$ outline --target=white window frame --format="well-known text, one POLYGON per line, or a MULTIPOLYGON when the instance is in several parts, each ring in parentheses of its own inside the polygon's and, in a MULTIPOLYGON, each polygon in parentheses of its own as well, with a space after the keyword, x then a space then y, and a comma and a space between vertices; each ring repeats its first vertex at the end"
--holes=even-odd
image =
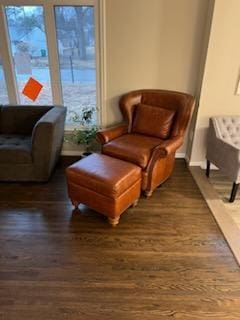
MULTIPOLYGON (((106 112, 105 108, 106 92, 106 75, 105 68, 106 64, 105 49, 105 0, 1 0, 0 11, 0 30, 4 31, 0 33, 1 53, 5 75, 9 100, 9 104, 19 104, 20 101, 11 51, 5 12, 5 6, 19 6, 36 5, 43 6, 47 45, 48 45, 49 73, 50 72, 52 94, 53 104, 58 105, 63 105, 63 101, 59 66, 59 60, 57 43, 56 24, 51 22, 55 20, 54 6, 62 6, 67 5, 69 6, 90 5, 94 7, 95 19, 95 31, 96 77, 96 105, 98 109, 97 116, 97 124, 104 127, 106 124, 106 112)), ((64 130, 72 130, 74 126, 68 124, 64 130)))
MULTIPOLYGON (((6 71, 4 67, 6 66, 2 63, 3 73, 3 81, 4 85, 2 86, 6 87, 2 89, 5 91, 4 89, 6 89, 7 98, 8 104, 9 102, 9 94, 6 81, 6 71)), ((0 47, 0 60, 4 60, 2 59, 1 50, 1 45, 0 47)), ((0 105, 3 104, 2 100, 1 102, 0 100, 0 105)), ((1 25, 0 27, 1 29, 1 25)))

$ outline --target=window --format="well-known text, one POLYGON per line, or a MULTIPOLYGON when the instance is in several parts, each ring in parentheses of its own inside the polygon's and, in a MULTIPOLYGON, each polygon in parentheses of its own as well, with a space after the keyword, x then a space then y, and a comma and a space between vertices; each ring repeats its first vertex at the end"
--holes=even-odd
MULTIPOLYGON (((55 8, 56 26, 60 73, 63 99, 64 103, 68 108, 67 122, 71 122, 71 119, 75 112, 80 113, 82 108, 87 108, 96 110, 96 77, 95 54, 95 41, 94 18, 94 8, 91 6, 56 6, 55 8)), ((97 117, 93 117, 95 123, 97 117)))
POLYGON ((14 66, 18 87, 20 100, 21 104, 52 104, 52 95, 51 90, 49 69, 48 52, 45 29, 43 10, 43 6, 8 6, 5 8, 7 21, 9 37, 11 46, 11 50, 14 66), (22 94, 22 90, 30 76, 40 82, 44 86, 41 93, 36 101, 32 101, 22 94))
POLYGON ((1 56, 0 54, 0 104, 7 104, 9 103, 8 99, 8 95, 7 93, 5 77, 3 67, 1 56))
MULTIPOLYGON (((67 123, 72 124, 76 113, 80 115, 83 110, 92 110, 94 115, 91 124, 97 124, 98 117, 97 113, 98 81, 96 45, 96 4, 97 0, 84 0, 83 5, 81 0, 73 0, 73 4, 66 0, 42 0, 39 5, 38 0, 29 0, 27 5, 21 0, 3 0, 1 6, 0 17, 4 22, 4 36, 0 36, 4 43, 3 49, 9 58, 8 64, 12 67, 6 71, 11 75, 6 78, 15 80, 16 86, 10 86, 11 98, 17 100, 19 104, 42 104, 46 105, 55 104, 64 104, 67 108, 67 123), (43 87, 37 99, 33 101, 22 93, 24 87, 30 77, 39 82, 43 87)), ((0 57, 0 103, 8 102, 5 79, 0 57)))

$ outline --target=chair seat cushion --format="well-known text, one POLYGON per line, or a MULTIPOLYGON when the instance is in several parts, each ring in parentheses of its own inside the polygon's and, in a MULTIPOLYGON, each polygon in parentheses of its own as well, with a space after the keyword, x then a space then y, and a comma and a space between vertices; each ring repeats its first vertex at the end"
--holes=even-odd
POLYGON ((162 143, 162 140, 158 138, 146 136, 139 134, 127 134, 111 141, 103 146, 102 152, 107 155, 133 163, 139 165, 142 169, 146 168, 150 158, 153 148, 162 143))
POLYGON ((80 186, 111 198, 116 198, 121 195, 138 181, 140 181, 141 177, 141 169, 137 166, 130 163, 101 154, 93 154, 75 163, 66 169, 66 173, 67 171, 68 182, 80 186))
POLYGON ((0 163, 9 164, 23 164, 30 163, 32 162, 31 151, 31 136, 19 135, 12 135, 0 134, 0 163))
POLYGON ((162 139, 167 139, 170 135, 173 122, 175 113, 175 111, 171 109, 163 108, 155 106, 152 106, 144 104, 139 104, 136 108, 136 114, 133 121, 132 132, 146 135, 156 137, 162 139))

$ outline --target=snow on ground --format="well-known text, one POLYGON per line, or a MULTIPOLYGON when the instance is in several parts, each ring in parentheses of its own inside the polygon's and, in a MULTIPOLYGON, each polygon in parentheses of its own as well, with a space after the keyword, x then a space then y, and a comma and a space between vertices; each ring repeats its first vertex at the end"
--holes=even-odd
MULTIPOLYGON (((81 113, 82 108, 88 107, 89 108, 96 108, 96 89, 95 84, 86 84, 66 82, 64 84, 63 90, 64 104, 67 108, 68 112, 67 111, 67 116, 66 123, 72 123, 71 119, 74 112, 81 113)), ((43 88, 39 96, 35 102, 32 101, 20 93, 21 103, 21 104, 40 105, 52 105, 52 95, 49 83, 42 82, 43 88)), ((0 103, 4 104, 8 103, 7 100, 7 96, 5 91, 3 87, 3 83, 0 81, 0 103)), ((25 84, 25 82, 19 83, 20 92, 25 84)))

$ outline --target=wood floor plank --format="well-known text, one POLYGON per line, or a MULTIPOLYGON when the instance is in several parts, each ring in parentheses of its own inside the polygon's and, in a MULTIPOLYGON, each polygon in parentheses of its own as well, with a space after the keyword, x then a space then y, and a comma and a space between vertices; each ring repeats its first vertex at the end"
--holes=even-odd
POLYGON ((28 183, 0 183, 0 319, 7 320, 62 320, 92 319, 113 320, 165 320, 169 319, 188 320, 216 319, 221 320, 240 320, 240 270, 224 238, 183 160, 177 160, 176 167, 172 178, 156 191, 150 199, 141 198, 138 207, 129 209, 122 217, 117 228, 110 228, 105 218, 85 206, 81 206, 81 211, 72 211, 72 207, 68 199, 63 165, 58 167, 49 183, 42 184, 28 183))

